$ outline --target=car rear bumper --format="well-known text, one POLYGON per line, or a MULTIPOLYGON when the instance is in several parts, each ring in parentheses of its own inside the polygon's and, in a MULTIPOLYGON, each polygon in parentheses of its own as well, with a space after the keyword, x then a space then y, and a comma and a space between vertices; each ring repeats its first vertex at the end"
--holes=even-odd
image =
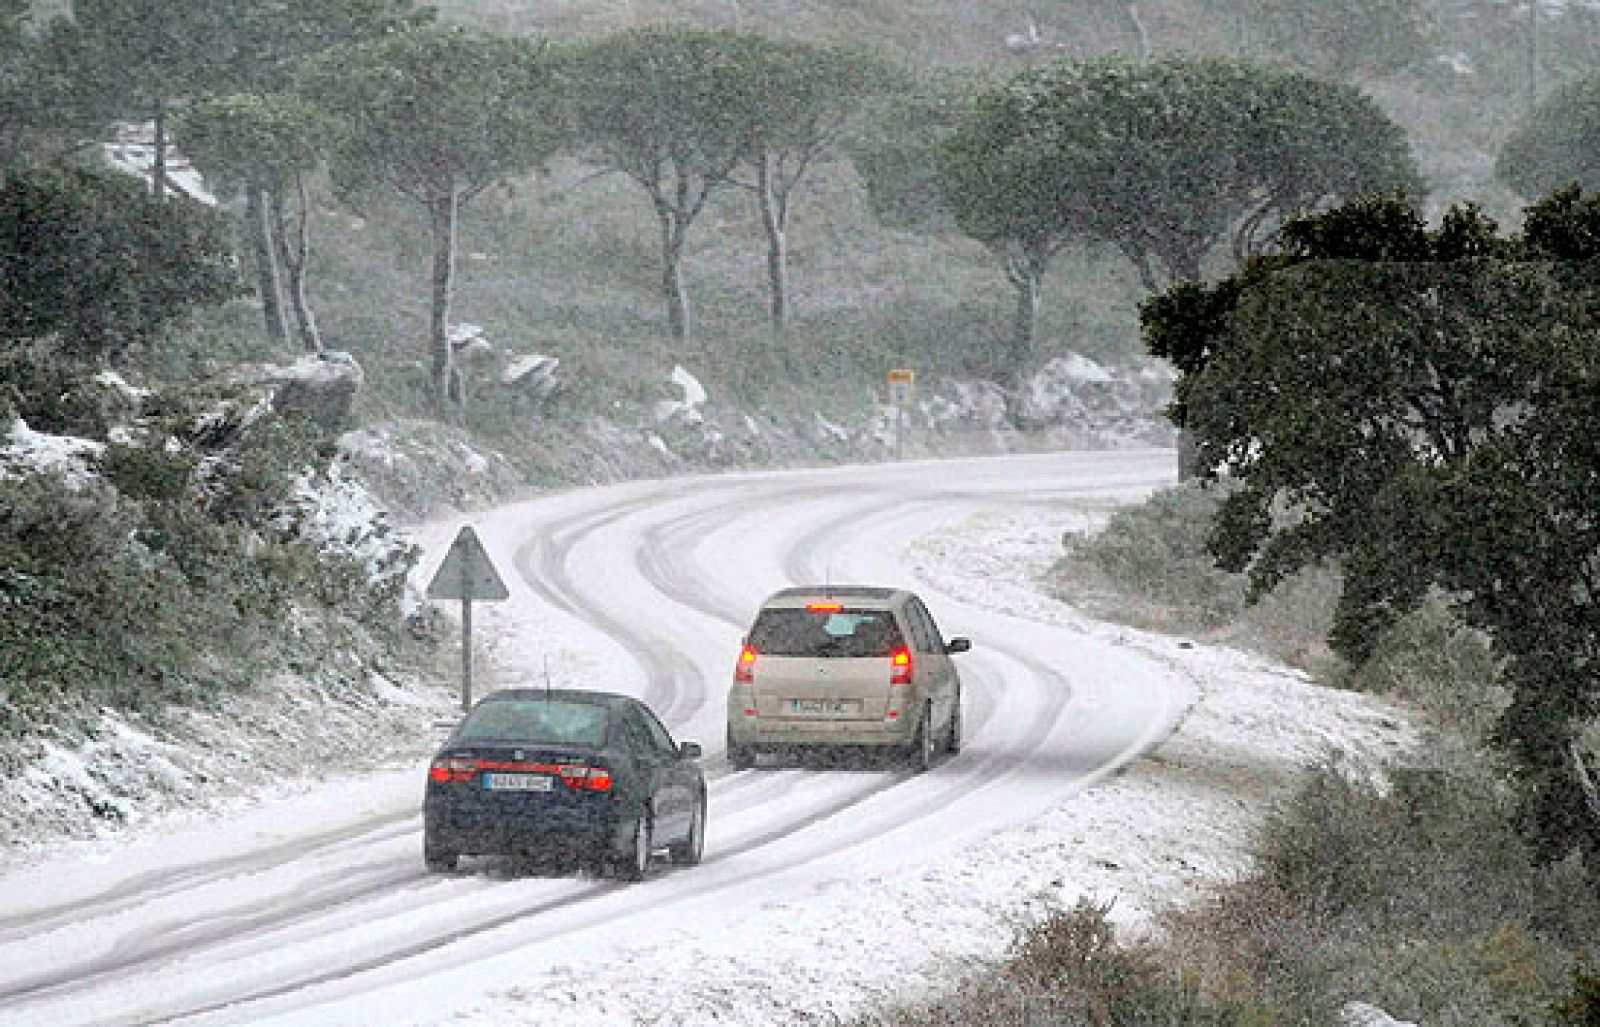
POLYGON ((509 815, 503 810, 487 809, 476 804, 434 800, 424 805, 425 838, 428 849, 462 855, 520 855, 599 854, 620 850, 623 842, 620 820, 613 809, 544 809, 509 815))
POLYGON ((728 737, 730 744, 754 748, 775 748, 791 746, 830 746, 901 747, 909 744, 914 736, 915 723, 913 718, 878 721, 849 721, 760 718, 742 718, 729 724, 728 737))

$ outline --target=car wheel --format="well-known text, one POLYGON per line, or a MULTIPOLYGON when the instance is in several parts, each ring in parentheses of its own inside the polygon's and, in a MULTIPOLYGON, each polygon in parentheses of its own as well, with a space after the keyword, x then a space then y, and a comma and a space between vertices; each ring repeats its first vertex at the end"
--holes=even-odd
POLYGON ((962 745, 962 712, 961 697, 958 690, 951 711, 949 727, 945 748, 947 753, 953 755, 959 753, 962 745))
POLYGON ((678 865, 690 866, 700 864, 703 855, 706 812, 706 800, 702 795, 692 815, 689 831, 685 839, 670 846, 669 851, 672 862, 678 865))
POLYGON ((633 835, 629 851, 621 856, 616 865, 617 876, 622 880, 636 882, 641 880, 646 876, 653 847, 653 827, 648 810, 641 812, 635 823, 633 835))
POLYGON ((727 757, 734 770, 745 770, 753 768, 756 764, 756 752, 750 747, 730 743, 727 748, 727 757))
POLYGON ((932 703, 925 705, 909 753, 909 763, 912 770, 917 773, 922 773, 932 768, 935 757, 935 744, 932 725, 932 703))

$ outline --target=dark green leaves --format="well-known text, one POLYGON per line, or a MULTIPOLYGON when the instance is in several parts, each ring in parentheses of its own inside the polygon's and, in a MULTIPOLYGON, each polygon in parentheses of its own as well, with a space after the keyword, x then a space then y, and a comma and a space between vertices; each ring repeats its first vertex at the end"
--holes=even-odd
POLYGON ((169 324, 199 306, 236 296, 239 286, 224 217, 186 202, 160 202, 149 197, 136 179, 76 169, 33 169, 8 172, 0 184, 0 337, 30 339, 56 333, 69 351, 85 359, 116 359, 132 345, 153 340, 169 324))
POLYGON ((1596 205, 1573 191, 1529 210, 1525 236, 1506 240, 1476 208, 1457 207, 1433 231, 1403 203, 1369 199, 1293 223, 1284 232, 1289 255, 1259 262, 1216 288, 1173 289, 1144 308, 1150 345, 1180 360, 1184 423, 1197 439, 1203 468, 1235 480, 1211 539, 1222 566, 1248 570, 1258 591, 1305 564, 1337 559, 1346 581, 1330 639, 1347 657, 1365 659, 1388 626, 1435 590, 1451 597, 1464 620, 1489 634, 1513 698, 1499 725, 1498 740, 1513 756, 1522 785, 1524 823, 1548 855, 1560 856, 1577 843, 1600 849, 1600 824, 1585 813, 1570 748, 1581 727, 1600 714, 1600 394, 1600 277, 1594 268, 1596 205))

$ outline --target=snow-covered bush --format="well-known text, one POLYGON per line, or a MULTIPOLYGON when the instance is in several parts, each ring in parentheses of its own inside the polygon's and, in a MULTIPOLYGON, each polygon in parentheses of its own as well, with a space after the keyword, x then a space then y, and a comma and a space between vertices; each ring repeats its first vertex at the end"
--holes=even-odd
POLYGON ((321 571, 318 578, 323 599, 332 604, 357 606, 370 615, 397 621, 406 580, 421 551, 399 534, 367 489, 351 477, 342 463, 335 463, 324 471, 306 469, 295 480, 292 494, 272 511, 268 521, 276 538, 284 543, 303 543, 313 548, 321 571))

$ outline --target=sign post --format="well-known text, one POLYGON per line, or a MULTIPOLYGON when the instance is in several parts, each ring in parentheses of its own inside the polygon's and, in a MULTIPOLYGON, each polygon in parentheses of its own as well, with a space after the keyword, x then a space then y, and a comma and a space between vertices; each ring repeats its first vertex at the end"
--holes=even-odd
POLYGON ((474 600, 503 601, 509 597, 509 592, 472 527, 463 525, 427 588, 426 594, 429 599, 445 600, 458 599, 462 605, 462 711, 470 710, 472 699, 472 604, 474 600))
POLYGON ((888 390, 890 403, 895 411, 895 443, 897 460, 903 458, 903 439, 906 415, 906 408, 910 402, 915 381, 914 371, 910 369, 890 369, 888 373, 888 390))

